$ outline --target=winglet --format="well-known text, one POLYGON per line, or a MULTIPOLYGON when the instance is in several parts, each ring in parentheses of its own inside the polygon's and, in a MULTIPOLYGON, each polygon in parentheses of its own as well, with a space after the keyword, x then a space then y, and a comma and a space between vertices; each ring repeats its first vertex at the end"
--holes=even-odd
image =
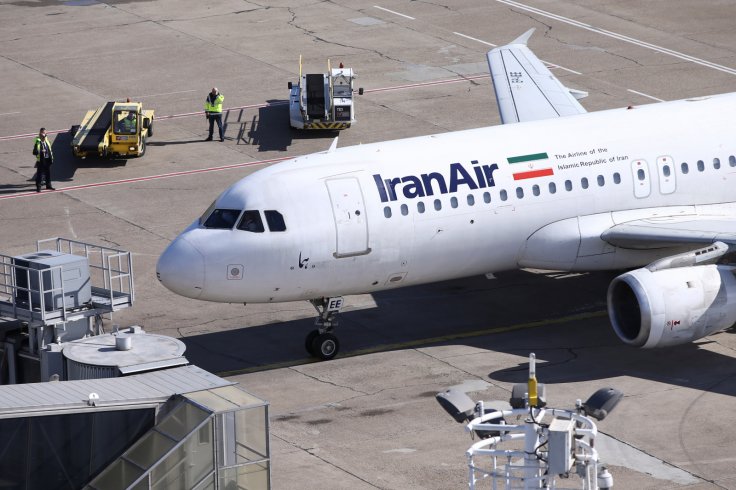
POLYGON ((531 28, 523 34, 514 40, 510 43, 508 44, 522 44, 526 46, 527 42, 534 32, 536 28, 531 28))

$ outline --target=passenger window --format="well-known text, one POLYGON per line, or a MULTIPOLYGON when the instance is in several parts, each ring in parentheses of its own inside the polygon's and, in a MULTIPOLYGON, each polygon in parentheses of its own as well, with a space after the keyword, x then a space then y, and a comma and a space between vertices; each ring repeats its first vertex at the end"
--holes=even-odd
POLYGON ((645 173, 643 169, 638 169, 637 172, 637 177, 639 181, 643 181, 645 178, 645 173))
POLYGON ((391 218, 392 214, 391 208, 389 206, 385 206, 384 209, 384 214, 385 218, 391 218))
POLYGON ((698 171, 703 172, 704 170, 704 163, 702 160, 698 160, 697 163, 697 165, 698 171))
POLYGON ((506 201, 508 197, 507 194, 506 190, 501 190, 500 193, 500 198, 502 201, 506 201))
POLYGON ((458 206, 458 201, 456 197, 452 197, 450 200, 451 207, 453 208, 457 208, 458 206))
POLYGON ((735 167, 736 165, 736 157, 732 155, 730 156, 729 157, 729 164, 731 167, 735 167))
POLYGON ((524 197, 524 193, 523 188, 519 187, 517 187, 516 190, 516 195, 518 199, 522 199, 524 197))
POLYGON ((597 182, 600 187, 604 186, 605 185, 605 181, 604 176, 600 175, 598 175, 597 178, 597 182))
POLYGON ((417 204, 417 209, 420 214, 424 213, 425 211, 425 204, 421 201, 420 200, 417 204))
POLYGON ((226 209, 215 209, 212 213, 206 220, 204 224, 205 228, 214 229, 232 229, 236 222, 241 212, 240 210, 226 209))
POLYGON ((550 182, 549 185, 549 190, 550 194, 555 194, 556 192, 556 185, 554 182, 550 182))
POLYGON ((713 161, 713 166, 716 170, 720 169, 720 159, 718 158, 714 158, 713 161))
POLYGON ((491 196, 489 192, 484 192, 483 197, 484 202, 486 203, 490 203, 491 201, 491 196))
POLYGON ((442 205, 440 200, 439 199, 435 199, 434 202, 434 209, 438 211, 442 209, 442 205))
POLYGON ((534 185, 532 188, 533 194, 535 196, 539 196, 540 194, 540 189, 538 185, 534 185))
POLYGON ((468 194, 467 197, 467 203, 469 206, 473 206, 475 204, 475 200, 473 195, 472 194, 468 194))
POLYGON ((264 228, 259 211, 255 210, 246 210, 243 215, 237 227, 240 230, 252 232, 260 233, 264 232, 264 228))
POLYGON ((683 162, 681 165, 681 170, 683 174, 687 174, 689 172, 689 168, 687 163, 683 162))
POLYGON ((669 165, 664 165, 662 168, 662 172, 664 177, 670 177, 671 173, 671 171, 669 165))
POLYGON ((615 184, 620 184, 621 180, 620 174, 617 172, 613 174, 613 179, 615 184))
POLYGON ((583 189, 587 189, 589 185, 588 183, 588 179, 584 177, 581 180, 581 186, 583 189))
POLYGON ((567 191, 571 191, 572 189, 572 182, 570 180, 566 180, 565 183, 565 188, 567 191))
POLYGON ((401 212, 402 215, 404 216, 408 215, 408 207, 406 204, 402 204, 400 208, 401 212))
MULTIPOLYGON (((285 222, 281 213, 277 211, 273 210, 265 210, 264 213, 268 227, 270 232, 281 232, 286 231, 286 227, 285 222)), ((247 214, 250 211, 246 211, 247 214)))

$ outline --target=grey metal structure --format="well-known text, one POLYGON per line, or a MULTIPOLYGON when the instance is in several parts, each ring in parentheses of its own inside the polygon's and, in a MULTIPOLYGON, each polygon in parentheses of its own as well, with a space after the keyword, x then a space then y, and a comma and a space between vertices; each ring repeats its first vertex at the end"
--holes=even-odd
POLYGON ((188 365, 117 378, 25 384, 0 387, 0 482, 3 487, 31 490, 59 490, 71 488, 102 489, 220 489, 243 488, 254 490, 270 489, 270 447, 267 403, 225 380, 194 366, 188 365))
POLYGON ((7 370, 0 372, 0 384, 47 380, 54 374, 61 375, 61 343, 102 333, 102 316, 131 306, 135 298, 132 257, 130 252, 69 239, 56 237, 36 242, 36 252, 13 257, 0 254, 0 349, 6 360, 7 370), (40 365, 33 366, 33 361, 40 365))
POLYGON ((62 352, 64 359, 66 380, 94 379, 116 377, 175 366, 189 364, 184 355, 186 347, 182 341, 167 336, 145 333, 141 327, 134 326, 124 330, 69 342, 63 345, 62 352))

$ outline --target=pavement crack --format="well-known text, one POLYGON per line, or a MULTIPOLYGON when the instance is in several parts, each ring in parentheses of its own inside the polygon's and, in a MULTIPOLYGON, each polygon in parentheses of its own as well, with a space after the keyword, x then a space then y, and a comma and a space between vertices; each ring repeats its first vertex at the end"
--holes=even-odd
POLYGON ((337 470, 358 480, 373 488, 383 488, 376 485, 362 477, 330 461, 316 452, 317 448, 311 447, 304 447, 296 443, 279 436, 275 434, 271 433, 271 437, 277 439, 282 442, 315 458, 337 470))
MULTIPOLYGON (((324 380, 317 376, 311 375, 300 370, 293 366, 291 366, 287 368, 306 377, 318 382, 340 388, 349 390, 359 394, 361 396, 369 396, 374 394, 362 391, 349 386, 342 385, 331 381, 324 380)), ((356 397, 352 397, 344 400, 345 401, 356 397)))

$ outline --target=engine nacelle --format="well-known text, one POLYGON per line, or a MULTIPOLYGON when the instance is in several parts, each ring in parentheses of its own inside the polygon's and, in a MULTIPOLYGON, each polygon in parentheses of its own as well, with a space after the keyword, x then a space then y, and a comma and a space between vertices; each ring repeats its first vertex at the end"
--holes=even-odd
POLYGON ((732 326, 736 321, 736 282, 733 266, 713 265, 702 265, 658 270, 654 272, 643 268, 628 272, 614 279, 608 289, 608 313, 615 332, 626 343, 637 347, 650 348, 670 346, 690 342, 732 326))

